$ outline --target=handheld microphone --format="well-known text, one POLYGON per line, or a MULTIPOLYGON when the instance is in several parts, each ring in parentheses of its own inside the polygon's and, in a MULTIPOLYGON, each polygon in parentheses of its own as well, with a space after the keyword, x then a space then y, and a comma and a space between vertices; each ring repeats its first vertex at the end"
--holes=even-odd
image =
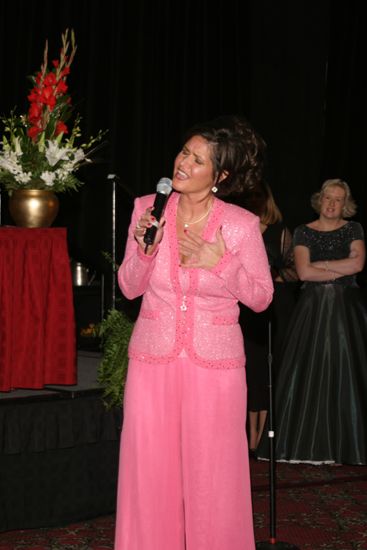
POLYGON ((172 180, 168 178, 164 177, 159 180, 156 189, 156 195, 153 207, 152 214, 156 219, 153 223, 151 227, 147 228, 143 239, 148 248, 148 246, 153 244, 157 230, 159 226, 159 221, 163 213, 167 199, 172 189, 172 180))

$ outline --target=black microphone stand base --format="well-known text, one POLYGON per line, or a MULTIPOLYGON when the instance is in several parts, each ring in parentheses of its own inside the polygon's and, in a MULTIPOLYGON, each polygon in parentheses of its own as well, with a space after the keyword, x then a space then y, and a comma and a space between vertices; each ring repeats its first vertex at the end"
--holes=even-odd
POLYGON ((270 541, 266 541, 264 542, 257 542, 256 545, 256 550, 298 550, 300 549, 296 546, 286 542, 275 541, 274 543, 270 541))
POLYGON ((268 541, 256 542, 256 550, 299 550, 298 546, 285 542, 276 541, 276 531, 275 527, 276 519, 275 494, 275 461, 274 438, 273 413, 272 377, 272 347, 271 320, 269 320, 268 327, 268 356, 269 378, 269 450, 269 468, 270 490, 270 535, 268 541))

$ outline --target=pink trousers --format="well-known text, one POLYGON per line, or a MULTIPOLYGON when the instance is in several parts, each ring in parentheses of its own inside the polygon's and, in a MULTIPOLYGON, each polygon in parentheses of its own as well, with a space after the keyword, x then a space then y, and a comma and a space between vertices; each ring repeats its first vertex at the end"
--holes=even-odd
POLYGON ((124 403, 124 419, 121 444, 116 523, 115 550, 255 550, 254 541, 246 427, 246 391, 245 369, 209 369, 198 367, 183 357, 168 365, 153 365, 130 360, 124 403))

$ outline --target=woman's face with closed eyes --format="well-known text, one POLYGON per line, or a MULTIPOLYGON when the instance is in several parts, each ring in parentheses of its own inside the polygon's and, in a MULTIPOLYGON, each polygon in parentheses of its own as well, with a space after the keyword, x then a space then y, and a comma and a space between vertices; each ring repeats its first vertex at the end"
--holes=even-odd
POLYGON ((187 141, 177 156, 174 163, 173 183, 173 188, 177 191, 190 194, 194 193, 205 196, 210 192, 214 184, 214 170, 211 155, 211 146, 202 136, 194 136, 187 141))

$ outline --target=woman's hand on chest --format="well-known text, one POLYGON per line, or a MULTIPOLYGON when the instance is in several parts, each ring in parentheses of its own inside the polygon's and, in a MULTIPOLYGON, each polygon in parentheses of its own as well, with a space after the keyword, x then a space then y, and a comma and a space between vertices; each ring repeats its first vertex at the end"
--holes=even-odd
POLYGON ((220 229, 217 230, 214 241, 210 242, 205 240, 199 235, 187 229, 182 236, 178 238, 178 247, 182 265, 191 268, 201 268, 209 270, 216 266, 226 252, 225 242, 220 229))

